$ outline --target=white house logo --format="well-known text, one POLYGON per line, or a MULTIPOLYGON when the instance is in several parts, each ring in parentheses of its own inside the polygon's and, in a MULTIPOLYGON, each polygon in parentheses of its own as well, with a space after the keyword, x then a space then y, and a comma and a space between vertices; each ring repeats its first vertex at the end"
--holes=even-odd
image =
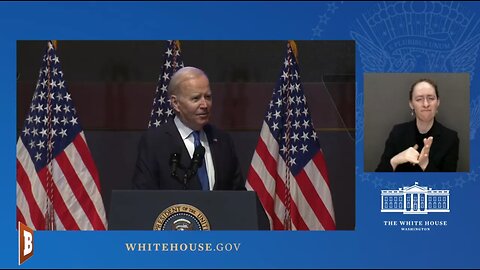
POLYGON ((383 220, 383 226, 390 228, 395 228, 405 232, 420 231, 430 231, 434 229, 446 228, 448 225, 447 219, 438 220, 445 215, 437 215, 433 213, 445 213, 450 212, 450 190, 435 190, 426 186, 420 186, 418 182, 411 186, 405 186, 396 190, 381 190, 381 212, 386 213, 397 213, 397 215, 391 214, 384 215, 394 219, 383 220))
POLYGON ((401 188, 397 190, 381 190, 381 212, 397 212, 405 214, 423 214, 443 212, 450 212, 450 190, 434 190, 425 186, 420 186, 416 181, 414 185, 401 188))

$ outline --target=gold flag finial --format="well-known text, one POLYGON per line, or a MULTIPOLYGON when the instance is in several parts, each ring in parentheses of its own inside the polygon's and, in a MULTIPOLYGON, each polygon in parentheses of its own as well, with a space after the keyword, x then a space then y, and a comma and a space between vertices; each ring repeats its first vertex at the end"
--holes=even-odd
POLYGON ((297 46, 294 40, 290 40, 288 41, 292 49, 294 54, 297 61, 298 63, 298 51, 297 46))
POLYGON ((57 47, 57 40, 52 40, 52 43, 56 51, 57 47))
POLYGON ((181 51, 181 45, 179 40, 175 40, 176 46, 178 47, 178 51, 181 51))

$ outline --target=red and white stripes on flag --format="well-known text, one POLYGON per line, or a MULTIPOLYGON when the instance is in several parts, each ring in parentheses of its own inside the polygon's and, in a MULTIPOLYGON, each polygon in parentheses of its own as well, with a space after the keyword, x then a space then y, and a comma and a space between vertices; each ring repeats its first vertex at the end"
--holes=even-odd
POLYGON ((317 135, 313 126, 300 79, 299 70, 293 49, 294 43, 289 42, 281 76, 274 91, 261 131, 260 137, 252 160, 247 179, 247 189, 256 191, 269 218, 272 230, 336 230, 335 218, 330 186, 326 165, 317 135))
POLYGON ((75 108, 70 95, 66 88, 59 61, 52 43, 48 42, 47 52, 44 56, 36 88, 25 124, 17 143, 17 220, 36 230, 54 229, 59 230, 106 230, 107 226, 105 211, 100 191, 101 189, 98 173, 77 116, 75 108))

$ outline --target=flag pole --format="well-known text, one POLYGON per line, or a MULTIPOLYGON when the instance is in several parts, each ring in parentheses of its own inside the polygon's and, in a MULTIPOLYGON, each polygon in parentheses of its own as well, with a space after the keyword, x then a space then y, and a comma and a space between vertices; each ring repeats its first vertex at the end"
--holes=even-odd
MULTIPOLYGON (((292 156, 290 155, 292 146, 292 144, 290 140, 290 136, 286 136, 285 145, 287 150, 286 153, 286 158, 287 166, 285 166, 285 200, 284 223, 284 230, 292 230, 291 204, 292 202, 291 188, 290 169, 288 165, 292 162, 292 156)), ((288 43, 292 51, 296 61, 298 53, 297 47, 295 41, 289 39, 288 43)), ((291 115, 287 113, 286 122, 286 134, 290 134, 292 126, 292 122, 291 115)), ((286 87, 285 89, 286 99, 288 101, 292 93, 290 87, 291 80, 288 78, 286 87)), ((286 111, 289 111, 291 108, 289 101, 286 104, 286 111)), ((290 67, 289 69, 287 73, 290 73, 290 67)), ((287 59, 290 60, 291 63, 291 59, 287 59)))
POLYGON ((173 63, 174 67, 175 70, 179 69, 179 65, 177 61, 177 54, 180 55, 181 51, 181 47, 180 42, 179 40, 175 40, 175 46, 176 48, 175 53, 173 59, 174 59, 173 63))
MULTIPOLYGON (((53 153, 52 114, 52 88, 51 67, 51 63, 52 59, 50 57, 46 57, 47 75, 46 73, 47 79, 47 126, 48 134, 47 141, 48 139, 47 148, 47 178, 46 182, 47 196, 46 198, 47 202, 46 207, 47 207, 45 220, 46 222, 46 230, 56 230, 55 222, 54 207, 54 193, 53 166, 52 162, 53 158, 53 153)), ((56 46, 56 39, 51 41, 53 49, 49 46, 48 50, 55 50, 56 46)))

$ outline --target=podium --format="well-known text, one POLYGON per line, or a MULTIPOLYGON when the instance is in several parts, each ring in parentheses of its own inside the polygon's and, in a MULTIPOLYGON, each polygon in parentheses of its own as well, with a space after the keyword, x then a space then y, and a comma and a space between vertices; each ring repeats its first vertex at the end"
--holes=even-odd
POLYGON ((111 203, 109 218, 109 230, 155 230, 172 230, 185 228, 189 229, 187 223, 192 223, 193 229, 220 230, 270 230, 269 221, 255 192, 251 191, 217 191, 175 190, 112 190, 111 203))

